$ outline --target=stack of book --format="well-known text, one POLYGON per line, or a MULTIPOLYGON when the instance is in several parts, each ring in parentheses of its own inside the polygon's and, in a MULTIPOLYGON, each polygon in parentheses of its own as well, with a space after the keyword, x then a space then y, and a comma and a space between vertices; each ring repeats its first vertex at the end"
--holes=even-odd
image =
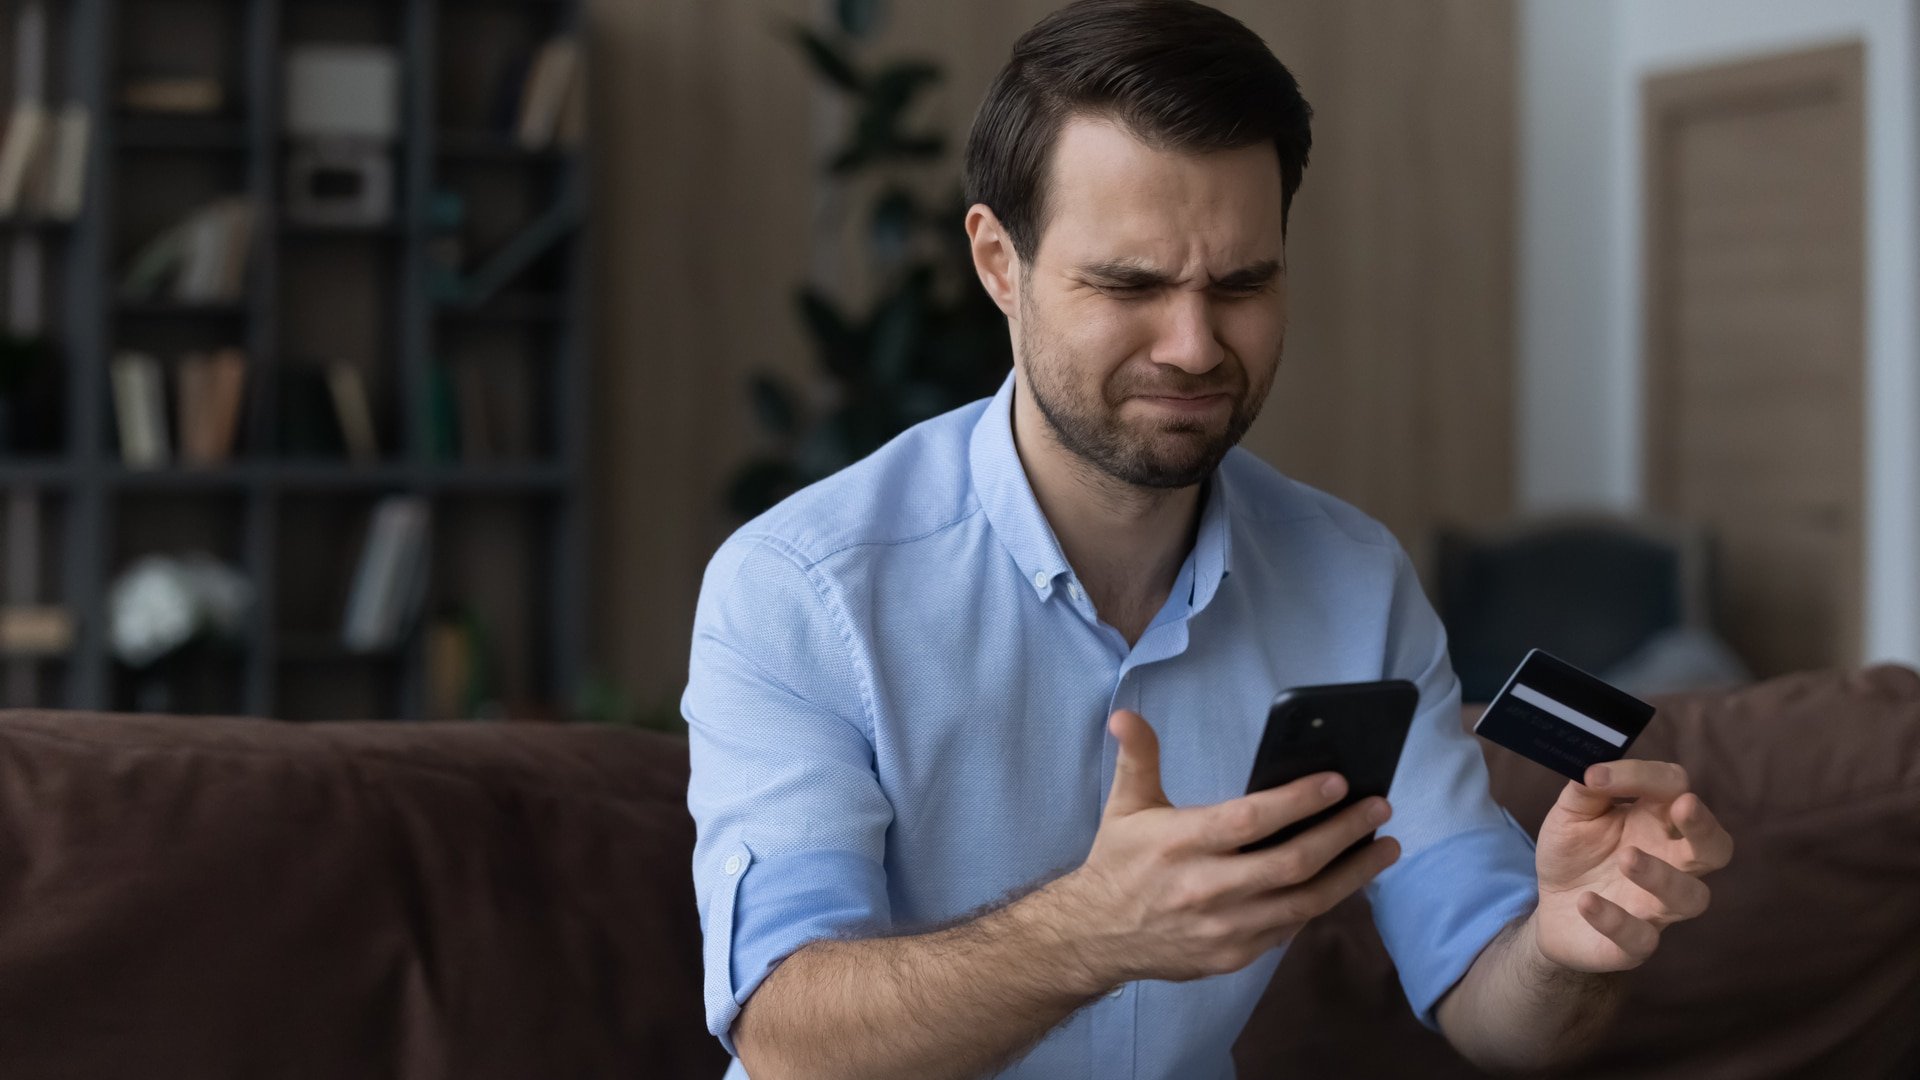
POLYGON ((0 148, 0 218, 38 218, 65 221, 76 219, 82 211, 91 116, 85 107, 73 102, 53 112, 37 101, 22 101, 13 107, 0 148))
MULTIPOLYGON (((237 348, 225 348, 209 354, 192 353, 179 360, 175 369, 174 417, 180 461, 188 465, 206 466, 224 463, 233 456, 245 395, 246 355, 237 348)), ((166 378, 160 360, 147 353, 127 349, 116 356, 110 372, 122 461, 134 468, 156 468, 170 463, 175 441, 169 437, 166 378)))

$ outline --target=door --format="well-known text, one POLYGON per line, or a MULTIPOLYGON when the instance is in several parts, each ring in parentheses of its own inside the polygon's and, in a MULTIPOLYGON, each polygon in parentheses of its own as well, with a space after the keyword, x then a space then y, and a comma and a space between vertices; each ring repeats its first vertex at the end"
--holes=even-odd
POLYGON ((1863 501, 1863 162, 1862 47, 1851 44, 1650 78, 1645 85, 1647 232, 1647 491, 1655 511, 1709 527, 1717 555, 1715 625, 1759 675, 1858 662, 1862 626, 1863 501))

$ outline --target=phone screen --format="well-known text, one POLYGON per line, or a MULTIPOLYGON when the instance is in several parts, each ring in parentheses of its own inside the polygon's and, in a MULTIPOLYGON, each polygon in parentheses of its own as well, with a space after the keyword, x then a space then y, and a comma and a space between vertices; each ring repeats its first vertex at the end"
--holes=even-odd
MULTIPOLYGON (((1278 694, 1269 711, 1267 723, 1246 789, 1250 793, 1282 785, 1318 772, 1331 771, 1345 776, 1350 790, 1339 803, 1243 848, 1248 852, 1286 841, 1367 797, 1387 795, 1418 700, 1417 687, 1405 680, 1297 687, 1278 694)), ((1351 847, 1343 856, 1373 840, 1371 833, 1351 847)))

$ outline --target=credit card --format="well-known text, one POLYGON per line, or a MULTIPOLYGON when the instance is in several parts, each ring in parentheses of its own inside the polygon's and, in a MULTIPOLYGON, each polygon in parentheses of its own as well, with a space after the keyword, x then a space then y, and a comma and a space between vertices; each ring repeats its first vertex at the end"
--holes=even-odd
POLYGON ((1582 783, 1589 765, 1621 759, 1655 713, 1654 707, 1536 648, 1531 650, 1473 727, 1476 734, 1582 783))

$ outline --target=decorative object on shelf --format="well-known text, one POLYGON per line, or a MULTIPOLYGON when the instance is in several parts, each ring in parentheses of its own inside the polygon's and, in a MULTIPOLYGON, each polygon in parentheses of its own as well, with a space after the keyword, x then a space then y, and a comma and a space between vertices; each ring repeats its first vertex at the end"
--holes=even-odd
POLYGON ((130 667, 144 668, 196 640, 232 642, 241 638, 253 599, 253 588, 244 575, 209 555, 193 554, 180 557, 153 554, 134 562, 112 583, 108 597, 110 641, 114 655, 130 667))
POLYGON ((291 47, 287 59, 286 132, 295 139, 347 139, 389 144, 398 137, 400 129, 399 55, 392 49, 373 46, 311 43, 291 47))
POLYGON ((303 225, 360 226, 384 224, 393 218, 395 184, 391 148, 400 131, 400 63, 395 50, 373 46, 310 44, 294 47, 288 56, 285 130, 296 141, 287 170, 288 219, 303 225))
POLYGON ((290 152, 287 173, 287 213, 289 221, 303 225, 345 227, 382 225, 392 220, 394 207, 394 174, 390 150, 386 146, 354 140, 327 139, 304 142, 290 152))
POLYGON ((172 298, 186 303, 213 304, 239 300, 244 293, 255 222, 254 207, 245 197, 221 198, 201 207, 177 223, 161 231, 137 252, 122 280, 121 295, 127 300, 149 300, 157 297, 170 285, 172 298))
POLYGON ((471 308, 481 307, 549 251, 578 229, 585 214, 577 197, 562 198, 519 233, 502 245, 469 276, 437 279, 437 300, 452 306, 471 308))
POLYGON ((729 506, 740 517, 753 516, 800 488, 866 456, 907 427, 993 392, 1011 365, 1011 347, 1004 317, 978 284, 960 225, 965 207, 959 192, 931 206, 916 190, 911 170, 942 159, 948 144, 942 133, 908 126, 908 113, 921 91, 942 78, 940 66, 917 58, 874 64, 860 62, 855 50, 884 16, 884 4, 849 0, 837 4, 834 25, 792 27, 796 42, 821 80, 853 106, 846 142, 823 165, 830 206, 844 207, 851 192, 876 192, 863 222, 876 297, 866 314, 854 314, 822 289, 804 285, 795 297, 824 374, 823 385, 802 388, 771 372, 757 373, 750 386, 751 404, 772 446, 737 469, 728 492, 729 506))

